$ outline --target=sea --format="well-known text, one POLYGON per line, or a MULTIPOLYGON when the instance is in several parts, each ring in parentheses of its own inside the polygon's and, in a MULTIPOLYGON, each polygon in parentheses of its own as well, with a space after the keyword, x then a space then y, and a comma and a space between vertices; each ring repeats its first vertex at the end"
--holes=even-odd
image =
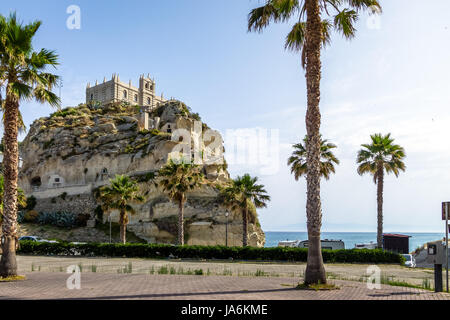
MULTIPOLYGON (((346 249, 353 249, 356 243, 368 243, 371 241, 376 242, 377 236, 376 232, 322 232, 321 237, 322 240, 326 239, 341 240, 343 241, 346 249)), ((285 232, 265 231, 266 239, 265 247, 277 247, 279 241, 292 240, 307 240, 307 232, 285 232)), ((412 236, 409 240, 409 251, 412 251, 428 242, 439 240, 445 237, 445 233, 415 233, 393 232, 388 232, 412 236)))

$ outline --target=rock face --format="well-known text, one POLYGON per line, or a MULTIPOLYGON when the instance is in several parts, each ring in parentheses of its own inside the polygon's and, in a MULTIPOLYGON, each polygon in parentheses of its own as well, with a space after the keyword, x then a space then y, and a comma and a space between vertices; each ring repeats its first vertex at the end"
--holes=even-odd
MULTIPOLYGON (((99 108, 81 105, 56 112, 49 117, 36 120, 31 126, 27 136, 21 144, 20 151, 23 162, 19 177, 19 184, 28 196, 33 196, 38 200, 34 210, 41 212, 67 212, 90 215, 90 224, 106 222, 110 214, 113 222, 118 222, 118 212, 106 213, 102 214, 94 193, 99 187, 109 183, 109 179, 118 174, 127 174, 137 181, 146 199, 145 203, 133 205, 136 211, 130 218, 128 229, 149 242, 173 243, 176 239, 178 208, 151 182, 154 173, 167 163, 169 157, 189 145, 194 146, 197 142, 200 151, 192 155, 201 159, 212 144, 223 150, 222 139, 217 131, 210 130, 207 125, 198 121, 199 117, 190 113, 189 109, 179 101, 171 100, 146 114, 137 106, 113 104, 99 108)), ((186 244, 225 244, 226 225, 228 228, 228 245, 242 245, 242 222, 239 215, 231 214, 227 219, 225 215, 227 210, 221 202, 216 185, 226 182, 229 178, 225 164, 203 163, 203 171, 211 184, 189 194, 185 209, 186 244)), ((263 246, 266 238, 260 227, 255 214, 249 224, 249 244, 253 246, 263 246)))

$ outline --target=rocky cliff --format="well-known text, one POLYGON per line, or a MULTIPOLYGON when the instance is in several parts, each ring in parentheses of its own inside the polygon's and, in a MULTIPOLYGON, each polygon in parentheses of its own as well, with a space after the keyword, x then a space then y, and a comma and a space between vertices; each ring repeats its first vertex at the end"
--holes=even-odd
MULTIPOLYGON (((35 120, 20 147, 23 162, 19 178, 19 184, 29 196, 34 196, 37 200, 35 210, 39 212, 68 212, 90 216, 88 225, 92 227, 94 223, 105 223, 110 215, 113 221, 118 221, 118 212, 102 213, 95 198, 95 191, 101 186, 109 183, 109 179, 116 174, 128 174, 139 182, 140 189, 147 199, 144 204, 135 204, 136 214, 130 217, 129 231, 150 242, 174 243, 176 238, 176 220, 178 209, 151 181, 154 173, 164 165, 175 148, 186 142, 185 136, 181 138, 173 135, 174 130, 181 129, 194 141, 199 141, 202 156, 204 148, 220 137, 220 147, 223 148, 220 134, 216 131, 212 131, 217 137, 211 140, 204 139, 206 129, 211 131, 206 124, 199 122, 199 115, 191 113, 189 108, 179 101, 171 100, 150 111, 141 110, 138 106, 119 104, 112 104, 105 106, 86 105, 60 110, 47 117, 35 120)), ((228 245, 242 245, 242 223, 239 215, 233 213, 227 218, 225 214, 227 211, 220 199, 216 185, 226 182, 230 177, 224 164, 203 165, 203 171, 211 184, 189 194, 185 209, 186 223, 186 244, 225 244, 225 231, 228 218, 228 245)), ((255 246, 264 246, 265 238, 254 212, 249 225, 249 244, 255 246)))

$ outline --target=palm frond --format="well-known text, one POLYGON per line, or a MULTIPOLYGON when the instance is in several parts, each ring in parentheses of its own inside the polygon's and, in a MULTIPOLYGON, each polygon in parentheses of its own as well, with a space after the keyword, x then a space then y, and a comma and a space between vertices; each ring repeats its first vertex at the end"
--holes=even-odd
POLYGON ((306 23, 304 22, 299 22, 294 25, 292 29, 287 36, 285 42, 285 49, 287 49, 293 51, 299 51, 303 49, 305 39, 306 29, 306 23))
MULTIPOLYGON (((303 143, 294 144, 293 146, 294 150, 292 154, 288 159, 288 166, 291 166, 291 173, 294 174, 295 180, 297 180, 301 177, 307 175, 307 154, 306 147, 308 136, 304 136, 303 143)), ((321 142, 320 150, 321 154, 320 167, 320 175, 328 181, 331 173, 335 173, 335 165, 338 165, 340 162, 338 158, 333 154, 332 150, 338 147, 334 144, 329 142, 321 137, 321 142)))
POLYGON ((345 38, 350 39, 354 37, 356 31, 355 26, 354 26, 358 18, 357 12, 353 10, 345 9, 344 9, 338 13, 334 16, 334 26, 336 30, 342 34, 345 38))

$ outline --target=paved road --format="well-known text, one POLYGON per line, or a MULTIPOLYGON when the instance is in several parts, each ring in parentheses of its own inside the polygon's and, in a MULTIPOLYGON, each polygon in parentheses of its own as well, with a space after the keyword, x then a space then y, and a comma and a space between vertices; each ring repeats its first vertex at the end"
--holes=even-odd
POLYGON ((26 274, 27 280, 15 282, 0 282, 0 299, 99 299, 103 300, 116 299, 154 299, 201 300, 205 299, 222 300, 319 300, 363 300, 439 300, 450 299, 450 295, 411 288, 383 286, 378 290, 369 290, 365 283, 350 281, 335 280, 331 281, 341 288, 337 290, 319 291, 293 289, 297 282, 299 278, 215 276, 166 275, 132 274, 81 273, 81 289, 68 290, 65 283, 70 274, 63 273, 34 272, 26 274))

